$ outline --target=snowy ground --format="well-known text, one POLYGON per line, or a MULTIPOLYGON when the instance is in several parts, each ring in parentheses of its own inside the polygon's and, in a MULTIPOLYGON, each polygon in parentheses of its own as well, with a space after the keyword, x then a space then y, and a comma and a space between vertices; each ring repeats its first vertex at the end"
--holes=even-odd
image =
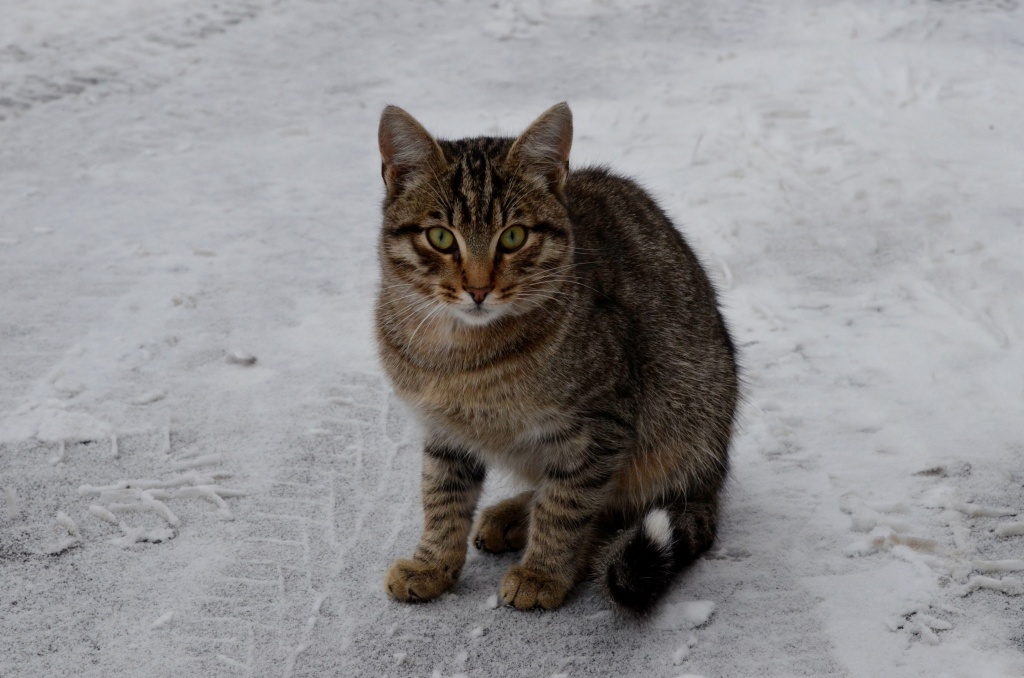
POLYGON ((1024 116, 1024 12, 1015 0, 983 2, 687 1, 427 2, 328 3, 311 0, 0 2, 0 620, 0 676, 455 676, 1024 676, 1024 116), (673 214, 718 279, 743 356, 747 396, 719 547, 681 579, 658 616, 642 625, 616 618, 593 589, 584 587, 558 612, 522 614, 494 606, 497 582, 513 558, 472 557, 455 592, 425 606, 388 601, 380 584, 389 560, 410 553, 419 530, 417 433, 380 376, 370 331, 380 187, 375 124, 385 102, 402 105, 443 136, 516 131, 560 99, 570 101, 576 116, 575 163, 604 162, 642 179, 673 214))

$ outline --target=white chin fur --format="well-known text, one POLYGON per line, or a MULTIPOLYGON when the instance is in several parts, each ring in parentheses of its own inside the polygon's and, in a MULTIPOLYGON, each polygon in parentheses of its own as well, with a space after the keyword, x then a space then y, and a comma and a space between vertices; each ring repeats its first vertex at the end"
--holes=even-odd
POLYGON ((458 319, 466 324, 474 326, 482 326, 490 323, 497 319, 503 312, 494 308, 480 309, 475 307, 470 309, 465 309, 461 307, 456 307, 453 315, 458 319))
POLYGON ((666 550, 670 548, 672 543, 672 528, 670 519, 668 513, 663 509, 657 509, 652 511, 644 518, 643 529, 648 538, 662 549, 666 550))

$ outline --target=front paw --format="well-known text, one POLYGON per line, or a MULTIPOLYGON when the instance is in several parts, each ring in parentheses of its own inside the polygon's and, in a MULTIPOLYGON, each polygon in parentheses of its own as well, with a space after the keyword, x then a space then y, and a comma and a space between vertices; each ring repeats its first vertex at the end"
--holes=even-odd
POLYGON ((385 578, 385 586, 389 595, 394 599, 405 602, 424 602, 435 598, 450 588, 455 582, 455 577, 446 573, 438 566, 420 561, 407 559, 395 560, 385 578))
POLYGON ((505 604, 511 605, 520 610, 531 609, 538 606, 547 609, 554 609, 560 607, 573 584, 561 581, 543 572, 521 565, 516 565, 509 569, 503 578, 501 588, 501 596, 505 604))

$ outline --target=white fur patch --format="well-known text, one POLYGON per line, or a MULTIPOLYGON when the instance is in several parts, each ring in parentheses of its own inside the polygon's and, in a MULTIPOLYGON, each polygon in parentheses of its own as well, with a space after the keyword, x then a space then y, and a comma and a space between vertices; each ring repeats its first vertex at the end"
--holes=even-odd
POLYGON ((672 528, 670 519, 668 513, 663 509, 656 509, 648 514, 644 521, 643 528, 646 535, 656 544, 662 549, 667 549, 671 547, 672 541, 672 528))

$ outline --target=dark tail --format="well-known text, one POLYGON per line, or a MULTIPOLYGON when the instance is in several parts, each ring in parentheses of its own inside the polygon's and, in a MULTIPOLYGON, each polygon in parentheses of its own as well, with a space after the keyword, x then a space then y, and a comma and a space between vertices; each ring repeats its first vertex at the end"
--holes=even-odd
POLYGON ((605 545, 596 561, 596 574, 611 599, 625 609, 641 614, 649 612, 669 587, 674 577, 712 545, 716 535, 717 503, 681 503, 652 509, 634 524, 623 530, 605 545))

